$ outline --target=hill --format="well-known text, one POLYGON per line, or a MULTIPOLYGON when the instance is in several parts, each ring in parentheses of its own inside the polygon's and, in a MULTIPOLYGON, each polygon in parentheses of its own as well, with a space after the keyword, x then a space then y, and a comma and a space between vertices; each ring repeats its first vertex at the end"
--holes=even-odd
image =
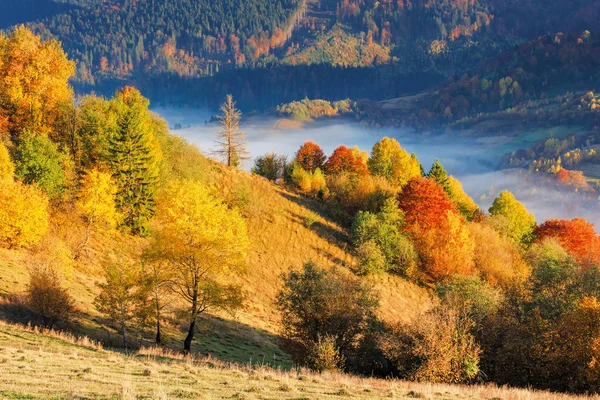
MULTIPOLYGON (((246 307, 234 315, 218 314, 208 317, 193 350, 228 361, 245 362, 256 360, 274 361, 276 365, 290 366, 289 357, 279 349, 280 315, 274 304, 276 296, 282 285, 281 275, 311 260, 326 267, 337 265, 351 267, 355 262, 346 232, 329 217, 321 204, 269 182, 263 178, 223 167, 198 155, 194 170, 206 175, 202 179, 210 180, 228 203, 241 209, 247 221, 249 235, 252 242, 244 273, 236 278, 236 282, 243 285, 247 296, 246 307), (309 227, 305 221, 309 218, 314 219, 309 227)), ((70 327, 79 333, 118 345, 119 338, 100 316, 92 303, 99 292, 98 283, 102 281, 102 265, 106 263, 106 255, 112 251, 123 251, 127 257, 136 258, 147 244, 147 240, 131 237, 114 242, 107 238, 99 238, 91 243, 89 254, 73 262, 71 249, 76 248, 80 223, 77 218, 58 211, 52 221, 53 229, 40 245, 30 251, 0 249, 0 263, 3 267, 0 279, 0 317, 25 323, 32 316, 20 309, 18 299, 25 290, 29 279, 29 267, 68 260, 65 285, 76 300, 78 312, 70 327)), ((381 317, 390 323, 407 322, 431 306, 432 300, 427 290, 394 275, 370 278, 382 298, 381 317)), ((167 339, 172 348, 180 348, 183 337, 179 323, 173 320, 168 328, 167 339)), ((137 339, 137 345, 152 343, 151 332, 146 332, 137 339)), ((185 145, 192 154, 198 151, 193 146, 185 145)))
POLYGON ((177 354, 149 349, 127 354, 108 350, 88 339, 51 331, 41 331, 0 322, 0 349, 2 369, 0 376, 0 396, 5 399, 89 398, 98 399, 118 398, 124 400, 141 398, 154 399, 186 398, 191 399, 221 399, 225 398, 244 399, 337 399, 342 398, 367 399, 393 398, 397 399, 432 398, 443 400, 465 399, 521 398, 553 400, 587 399, 583 396, 572 396, 490 386, 480 387, 422 384, 390 380, 364 379, 336 373, 317 374, 304 370, 283 371, 271 369, 260 364, 248 365, 226 364, 213 359, 184 357, 177 354))

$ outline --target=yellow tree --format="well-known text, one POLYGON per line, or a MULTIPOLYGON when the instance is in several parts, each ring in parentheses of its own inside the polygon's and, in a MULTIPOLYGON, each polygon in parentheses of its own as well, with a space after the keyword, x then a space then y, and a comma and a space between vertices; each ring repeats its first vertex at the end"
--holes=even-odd
POLYGON ((223 158, 227 166, 232 167, 238 167, 244 161, 249 159, 246 147, 246 137, 244 133, 239 130, 242 114, 236 107, 236 105, 231 95, 227 95, 225 103, 221 107, 222 115, 218 116, 222 129, 217 133, 218 139, 216 142, 218 148, 214 153, 223 158))
POLYGON ((191 181, 172 182, 164 191, 157 204, 157 220, 159 228, 155 232, 154 259, 165 260, 172 271, 171 281, 173 290, 190 305, 187 314, 189 330, 184 342, 184 351, 189 354, 194 336, 197 318, 205 311, 211 309, 233 310, 242 304, 242 290, 240 286, 228 283, 227 279, 232 271, 239 271, 243 264, 249 243, 245 222, 238 211, 230 209, 223 202, 212 195, 207 187, 199 183, 191 181))
POLYGON ((18 26, 8 36, 0 35, 0 113, 8 117, 8 129, 13 136, 18 135, 23 129, 28 128, 35 131, 50 133, 60 111, 60 107, 63 103, 72 101, 73 93, 68 81, 75 71, 75 63, 68 59, 59 42, 55 40, 43 41, 27 28, 23 26, 18 26))
POLYGON ((462 215, 469 220, 472 220, 475 215, 479 210, 479 207, 468 194, 466 194, 461 183, 457 179, 452 176, 448 176, 446 184, 446 190, 452 201, 461 214, 462 215))
POLYGON ((12 180, 14 177, 15 168, 13 162, 12 162, 8 151, 5 145, 0 140, 0 179, 7 179, 12 180))
POLYGON ((397 140, 386 137, 374 145, 371 155, 368 161, 369 169, 372 175, 385 177, 389 181, 398 186, 404 186, 410 179, 421 175, 421 168, 417 159, 402 148, 397 140))
POLYGON ((116 199, 117 187, 110 174, 94 169, 89 171, 83 176, 76 205, 82 216, 86 225, 85 237, 80 249, 87 252, 90 238, 93 232, 103 229, 111 229, 116 227, 120 221, 120 216, 116 209, 116 199))
POLYGON ((529 213, 525 206, 517 200, 513 194, 508 191, 504 191, 495 199, 489 211, 492 216, 496 217, 497 224, 496 225, 497 229, 510 238, 516 243, 522 245, 526 245, 531 242, 536 224, 535 218, 533 214, 529 213))
POLYGON ((7 244, 10 248, 15 247, 28 247, 39 242, 48 229, 48 221, 49 217, 48 208, 48 199, 40 190, 33 186, 25 185, 17 181, 13 181, 8 179, 0 180, 1 189, 0 190, 0 242, 7 244))

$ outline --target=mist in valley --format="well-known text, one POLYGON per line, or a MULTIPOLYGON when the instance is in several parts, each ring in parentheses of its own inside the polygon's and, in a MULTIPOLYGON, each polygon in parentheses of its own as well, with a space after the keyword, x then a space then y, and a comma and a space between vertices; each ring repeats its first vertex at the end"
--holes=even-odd
MULTIPOLYGON (((244 167, 249 171, 255 157, 272 152, 286 155, 289 161, 301 145, 308 140, 317 142, 328 155, 339 145, 350 147, 357 146, 362 150, 370 150, 375 143, 385 136, 396 138, 407 151, 416 154, 426 171, 438 157, 449 173, 459 179, 467 192, 483 210, 487 210, 497 195, 504 190, 510 190, 533 213, 539 223, 551 218, 571 219, 577 217, 582 217, 600 227, 600 204, 597 195, 592 198, 537 183, 536 177, 526 174, 524 170, 498 170, 502 156, 523 146, 518 139, 504 136, 469 137, 463 132, 448 132, 442 135, 411 129, 381 129, 366 127, 349 120, 337 119, 307 124, 303 127, 296 129, 282 128, 280 122, 274 118, 251 117, 242 121, 242 130, 246 133, 251 160, 247 161, 244 167)), ((181 128, 173 131, 196 145, 209 157, 215 148, 215 134, 219 129, 218 124, 208 122, 213 114, 207 111, 167 109, 154 109, 174 127, 177 123, 181 128)))

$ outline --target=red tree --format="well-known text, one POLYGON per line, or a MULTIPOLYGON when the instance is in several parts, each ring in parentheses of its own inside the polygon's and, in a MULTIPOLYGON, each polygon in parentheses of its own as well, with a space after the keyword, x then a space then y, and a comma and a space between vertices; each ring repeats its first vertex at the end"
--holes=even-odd
POLYGON ((399 207, 404 211, 406 220, 410 230, 430 230, 440 226, 447 216, 448 211, 458 214, 457 210, 449 197, 442 188, 433 180, 422 177, 415 177, 410 180, 399 195, 399 207))
POLYGON ((314 171, 318 168, 322 168, 325 161, 326 157, 323 151, 320 146, 315 143, 311 141, 307 141, 301 147, 296 154, 296 160, 305 170, 314 171))
POLYGON ((554 238, 581 263, 585 265, 593 264, 600 265, 600 238, 596 233, 592 224, 581 218, 577 218, 572 220, 562 220, 552 219, 547 221, 537 228, 536 233, 539 241, 548 238, 554 238))
POLYGON ((351 149, 349 149, 342 145, 337 148, 328 159, 324 166, 326 171, 331 174, 336 174, 344 172, 354 173, 365 176, 369 174, 367 167, 361 160, 356 158, 351 149))

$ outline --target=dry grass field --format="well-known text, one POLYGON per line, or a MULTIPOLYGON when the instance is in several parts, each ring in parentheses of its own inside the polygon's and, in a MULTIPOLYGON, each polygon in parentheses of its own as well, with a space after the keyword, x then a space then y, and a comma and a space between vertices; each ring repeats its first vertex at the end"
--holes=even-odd
POLYGON ((335 373, 316 374, 303 370, 276 370, 264 365, 226 363, 209 358, 193 358, 170 352, 149 348, 126 354, 105 349, 92 340, 52 331, 44 331, 0 322, 0 399, 240 399, 409 399, 413 398, 446 400, 459 399, 545 400, 592 399, 592 397, 562 395, 518 389, 499 388, 492 385, 478 386, 462 386, 423 384, 393 380, 366 379, 335 373))

